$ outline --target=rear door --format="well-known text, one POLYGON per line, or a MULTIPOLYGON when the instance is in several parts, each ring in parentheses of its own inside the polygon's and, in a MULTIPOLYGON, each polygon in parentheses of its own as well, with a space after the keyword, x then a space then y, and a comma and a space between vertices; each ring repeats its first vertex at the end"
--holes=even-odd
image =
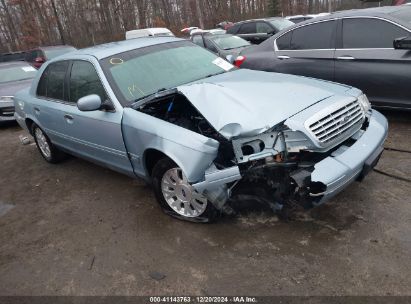
POLYGON ((394 39, 410 35, 410 32, 404 28, 387 20, 376 18, 362 17, 364 18, 346 18, 342 20, 342 25, 340 35, 340 42, 335 54, 336 61, 335 74, 335 81, 351 85, 364 91, 375 105, 394 107, 402 107, 406 106, 411 108, 411 90, 408 89, 411 82, 411 51, 407 50, 397 50, 393 48, 393 43, 394 39))
POLYGON ((336 41, 337 25, 337 20, 330 20, 306 25, 296 28, 286 33, 275 40, 275 63, 272 65, 273 71, 311 77, 333 81, 334 79, 334 57, 336 41))

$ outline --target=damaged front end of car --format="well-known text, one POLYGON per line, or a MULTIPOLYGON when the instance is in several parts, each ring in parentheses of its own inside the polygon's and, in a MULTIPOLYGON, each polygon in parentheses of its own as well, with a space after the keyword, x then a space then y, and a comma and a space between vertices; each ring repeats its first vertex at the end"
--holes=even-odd
MULTIPOLYGON (((189 130, 218 142, 214 159, 203 172, 186 172, 193 187, 200 193, 204 194, 217 209, 224 211, 230 199, 246 197, 252 197, 267 204, 274 210, 278 211, 288 207, 297 205, 307 208, 318 206, 332 197, 353 181, 361 179, 378 162, 387 133, 388 128, 386 119, 379 113, 371 109, 369 102, 360 91, 353 89, 351 94, 330 96, 278 122, 273 126, 259 126, 254 129, 246 129, 237 121, 223 124, 221 119, 207 119, 198 101, 193 101, 187 88, 181 90, 173 90, 159 94, 148 101, 139 104, 133 109, 189 130)), ((184 162, 190 163, 189 155, 184 162)), ((202 147, 193 147, 195 151, 202 147)))

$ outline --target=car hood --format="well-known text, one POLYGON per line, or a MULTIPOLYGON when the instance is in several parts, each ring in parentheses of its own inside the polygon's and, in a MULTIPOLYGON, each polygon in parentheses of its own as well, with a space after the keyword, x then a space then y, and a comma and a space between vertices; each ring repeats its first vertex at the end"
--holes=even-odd
POLYGON ((33 79, 26 79, 28 80, 14 81, 15 82, 0 83, 0 96, 13 96, 19 91, 25 88, 30 87, 31 83, 33 79))
POLYGON ((257 135, 268 130, 292 116, 317 103, 334 95, 342 95, 347 96, 346 92, 351 89, 351 87, 305 77, 241 69, 208 78, 178 87, 178 91, 185 95, 188 99, 218 132, 228 139, 235 137, 257 135))

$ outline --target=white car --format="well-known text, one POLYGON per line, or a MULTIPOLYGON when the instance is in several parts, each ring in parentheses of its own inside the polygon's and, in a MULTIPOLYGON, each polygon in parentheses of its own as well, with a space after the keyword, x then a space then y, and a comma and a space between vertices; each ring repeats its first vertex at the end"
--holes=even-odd
POLYGON ((148 37, 153 36, 151 37, 167 36, 174 37, 174 35, 169 29, 165 28, 147 28, 143 29, 139 29, 128 31, 126 33, 126 40, 144 37, 148 37))

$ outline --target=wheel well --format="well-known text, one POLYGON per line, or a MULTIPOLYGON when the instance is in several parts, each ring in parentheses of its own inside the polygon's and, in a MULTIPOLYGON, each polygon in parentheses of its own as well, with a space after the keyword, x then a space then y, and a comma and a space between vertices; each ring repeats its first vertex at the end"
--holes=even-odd
POLYGON ((147 174, 150 176, 151 176, 153 169, 155 165, 160 159, 165 158, 169 158, 167 155, 157 150, 153 149, 149 149, 145 152, 144 157, 144 162, 147 174))
POLYGON ((32 132, 32 126, 34 122, 33 120, 27 118, 26 117, 25 122, 30 134, 33 135, 32 132))

